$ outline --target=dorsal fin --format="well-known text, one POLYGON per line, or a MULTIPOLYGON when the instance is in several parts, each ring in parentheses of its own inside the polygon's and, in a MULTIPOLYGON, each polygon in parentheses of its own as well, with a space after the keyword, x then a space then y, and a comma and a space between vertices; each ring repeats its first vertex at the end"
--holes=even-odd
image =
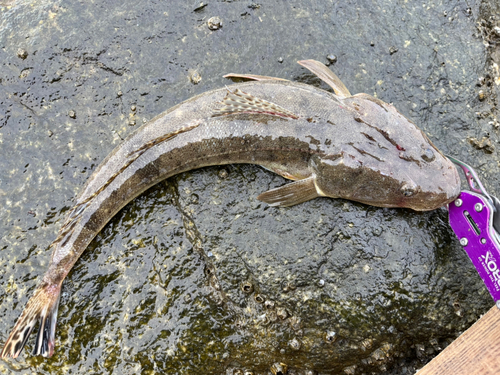
POLYGON ((231 91, 228 89, 226 95, 220 104, 222 104, 221 107, 214 110, 214 115, 226 115, 238 113, 265 114, 287 118, 298 119, 299 117, 293 113, 278 105, 244 92, 238 89, 231 91))
POLYGON ((351 95, 349 91, 343 83, 328 67, 321 63, 315 60, 302 60, 297 63, 309 70, 317 76, 327 84, 333 89, 336 95, 343 97, 350 97, 351 95))
POLYGON ((258 81, 267 80, 271 80, 288 81, 288 80, 280 78, 275 77, 265 76, 253 74, 240 74, 230 73, 223 76, 225 78, 238 78, 249 79, 258 81))

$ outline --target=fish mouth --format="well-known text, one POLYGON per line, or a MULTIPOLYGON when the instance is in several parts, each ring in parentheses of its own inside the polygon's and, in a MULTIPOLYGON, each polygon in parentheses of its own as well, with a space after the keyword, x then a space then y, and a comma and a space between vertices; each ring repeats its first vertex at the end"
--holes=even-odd
POLYGON ((451 163, 449 163, 449 170, 445 173, 443 175, 442 183, 436 185, 427 191, 419 194, 406 202, 408 207, 416 211, 430 211, 447 205, 458 197, 461 192, 461 180, 457 168, 451 163))
POLYGON ((410 198, 402 197, 397 200, 384 201, 368 200, 357 200, 358 202, 369 205, 378 207, 395 208, 405 208, 420 212, 434 210, 445 206, 456 199, 461 193, 459 184, 455 189, 436 193, 422 192, 410 198))

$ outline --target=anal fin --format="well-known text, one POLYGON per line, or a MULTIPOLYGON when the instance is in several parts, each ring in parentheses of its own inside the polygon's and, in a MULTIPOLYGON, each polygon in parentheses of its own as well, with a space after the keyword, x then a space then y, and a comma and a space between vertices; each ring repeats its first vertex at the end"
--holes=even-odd
POLYGON ((214 115, 226 115, 239 113, 262 114, 266 114, 286 118, 298 119, 299 117, 290 111, 276 104, 244 92, 238 89, 231 91, 228 89, 227 93, 221 103, 221 107, 214 110, 214 115))
POLYGON ((311 177, 289 183, 283 186, 269 190, 260 195, 256 198, 272 206, 286 207, 295 205, 315 198, 319 196, 315 186, 315 176, 311 177))

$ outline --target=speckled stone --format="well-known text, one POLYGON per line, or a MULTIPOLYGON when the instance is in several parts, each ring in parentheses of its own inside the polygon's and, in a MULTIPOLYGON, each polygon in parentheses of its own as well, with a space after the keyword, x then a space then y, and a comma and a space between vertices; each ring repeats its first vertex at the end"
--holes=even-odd
MULTIPOLYGON (((415 369, 417 363, 424 363, 491 307, 493 302, 447 224, 445 209, 427 213, 375 208, 341 200, 319 199, 289 208, 271 208, 256 200, 257 194, 286 182, 282 178, 255 166, 227 166, 202 169, 177 176, 149 190, 123 209, 100 233, 66 279, 60 303, 55 356, 49 359, 31 357, 28 350, 13 364, 19 374, 116 373, 226 373, 234 368, 243 373, 267 374, 273 364, 285 363, 290 372, 323 375, 349 371, 385 374, 393 368, 415 369), (241 290, 244 282, 251 282, 251 292, 241 290), (273 301, 273 309, 267 308, 264 301, 273 301)), ((0 162, 0 269, 0 342, 4 341, 51 258, 49 247, 75 197, 91 173, 114 147, 140 124, 187 98, 231 82, 221 77, 228 73, 252 73, 294 80, 327 87, 295 62, 304 58, 324 61, 331 52, 339 59, 331 67, 352 93, 366 92, 392 104, 420 127, 440 149, 476 167, 488 190, 498 196, 500 183, 498 146, 489 154, 466 140, 488 138, 493 146, 499 142, 493 98, 500 94, 488 64, 499 62, 497 46, 487 41, 497 37, 489 16, 498 10, 492 1, 460 3, 444 0, 422 3, 340 1, 232 2, 211 2, 202 8, 185 1, 151 2, 121 1, 70 2, 37 0, 32 2, 10 1, 0 11, 0 149, 4 156, 0 162), (216 13, 225 25, 214 33, 205 22, 216 13), (195 86, 190 80, 190 69, 198 69, 204 76, 195 86), (484 100, 478 100, 478 77, 484 77, 484 100), (18 57, 19 47, 30 52, 25 59, 18 57)), ((0 374, 10 374, 13 367, 0 361, 0 374)))

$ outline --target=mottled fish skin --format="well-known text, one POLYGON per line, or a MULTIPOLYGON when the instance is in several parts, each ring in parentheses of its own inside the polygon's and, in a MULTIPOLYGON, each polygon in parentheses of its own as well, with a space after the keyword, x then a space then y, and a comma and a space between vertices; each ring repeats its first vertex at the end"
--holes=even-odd
MULTIPOLYGON (((173 175, 204 166, 243 163, 257 164, 295 182, 261 194, 258 198, 272 205, 289 206, 320 196, 339 197, 381 207, 405 207, 417 210, 431 210, 447 204, 459 194, 460 182, 456 169, 417 127, 392 106, 366 94, 351 95, 336 76, 329 80, 337 95, 309 85, 259 76, 259 80, 238 84, 204 93, 188 100, 159 115, 135 131, 103 161, 86 183, 53 244, 53 252, 48 271, 17 322, 1 353, 1 357, 18 357, 37 321, 41 323, 33 354, 52 356, 54 349, 56 315, 62 281, 90 242, 110 219, 129 202, 154 184, 173 175)), ((319 67, 328 84, 328 70, 312 59, 301 63, 319 67)))

